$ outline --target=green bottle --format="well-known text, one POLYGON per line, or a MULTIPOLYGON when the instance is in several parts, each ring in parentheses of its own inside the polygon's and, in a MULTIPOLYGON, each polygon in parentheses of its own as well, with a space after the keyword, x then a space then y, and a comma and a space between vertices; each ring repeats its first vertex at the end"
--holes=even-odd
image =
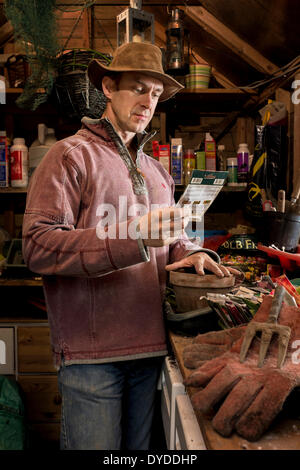
POLYGON ((206 169, 205 158, 205 145, 202 141, 198 149, 195 150, 196 158, 196 165, 197 169, 201 170, 205 170, 206 169))

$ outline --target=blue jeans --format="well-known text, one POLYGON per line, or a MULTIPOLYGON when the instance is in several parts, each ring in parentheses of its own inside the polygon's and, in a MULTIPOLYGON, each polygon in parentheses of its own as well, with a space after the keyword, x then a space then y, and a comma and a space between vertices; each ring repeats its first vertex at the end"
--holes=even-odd
POLYGON ((103 364, 84 364, 64 366, 59 370, 58 377, 59 388, 62 398, 61 441, 61 449, 92 450, 147 450, 149 446, 157 384, 161 369, 163 358, 158 357, 103 364))

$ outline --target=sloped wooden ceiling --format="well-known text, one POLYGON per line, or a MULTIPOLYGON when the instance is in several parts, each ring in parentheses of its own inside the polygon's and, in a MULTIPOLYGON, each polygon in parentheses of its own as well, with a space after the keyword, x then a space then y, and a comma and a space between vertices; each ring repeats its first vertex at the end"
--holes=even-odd
POLYGON ((286 64, 296 56, 300 54, 300 45, 299 24, 300 4, 299 0, 203 0, 198 2, 218 19, 264 55, 267 58, 279 66, 286 64))
MULTIPOLYGON (((183 5, 177 5, 185 11, 185 25, 190 31, 192 49, 234 83, 239 86, 243 86, 272 74, 277 68, 285 65, 300 54, 300 39, 298 21, 300 10, 300 0, 203 0, 197 1, 176 2, 183 5), (268 69, 263 70, 246 60, 242 53, 248 46, 252 48, 272 65, 268 69), (222 38, 223 26, 231 31, 242 42, 235 50, 227 45, 226 37, 222 38), (210 27, 205 27, 205 15, 212 16, 220 26, 220 35, 216 26, 216 34, 211 34, 210 27)), ((167 11, 171 8, 164 5, 148 6, 144 0, 145 9, 150 9, 155 15, 156 21, 167 26, 169 16, 167 11)))

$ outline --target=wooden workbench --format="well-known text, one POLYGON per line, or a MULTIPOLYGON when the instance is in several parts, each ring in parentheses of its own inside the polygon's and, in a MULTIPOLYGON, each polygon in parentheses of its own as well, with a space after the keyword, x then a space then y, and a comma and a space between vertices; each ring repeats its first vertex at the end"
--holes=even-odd
MULTIPOLYGON (((235 433, 229 438, 223 437, 215 431, 212 427, 211 421, 199 412, 195 410, 198 421, 207 449, 212 450, 300 450, 300 417, 297 419, 291 419, 280 416, 274 421, 269 430, 261 439, 255 442, 251 442, 239 436, 235 433)), ((192 338, 178 335, 171 333, 169 335, 172 348, 179 367, 183 377, 185 378, 193 372, 188 369, 184 366, 182 352, 185 346, 192 343, 192 338)), ((198 390, 195 388, 187 387, 187 392, 190 397, 198 390)))

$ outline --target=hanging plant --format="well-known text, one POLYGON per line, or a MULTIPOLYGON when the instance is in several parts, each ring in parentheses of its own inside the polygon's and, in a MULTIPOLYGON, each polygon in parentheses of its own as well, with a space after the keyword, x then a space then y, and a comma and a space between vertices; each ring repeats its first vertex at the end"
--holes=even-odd
POLYGON ((26 81, 23 92, 16 102, 22 108, 34 110, 42 103, 46 101, 52 90, 53 85, 56 72, 56 57, 61 49, 57 37, 57 25, 54 11, 56 7, 55 0, 5 0, 5 13, 8 20, 10 20, 14 28, 14 33, 15 41, 21 43, 30 66, 31 73, 26 81), (45 89, 44 93, 40 93, 40 89, 45 89))

